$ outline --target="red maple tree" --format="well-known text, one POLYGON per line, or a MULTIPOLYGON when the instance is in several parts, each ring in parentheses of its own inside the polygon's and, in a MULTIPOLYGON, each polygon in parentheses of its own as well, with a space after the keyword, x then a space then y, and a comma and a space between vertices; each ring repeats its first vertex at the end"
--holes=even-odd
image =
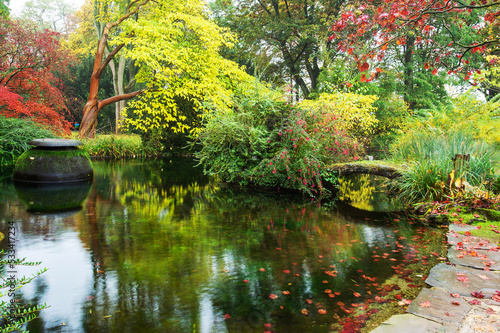
POLYGON ((61 114, 67 111, 62 94, 59 88, 60 83, 55 74, 60 73, 67 69, 70 59, 69 55, 61 51, 58 39, 58 34, 47 30, 41 31, 25 23, 0 19, 0 113, 6 117, 29 118, 36 122, 46 126, 59 134, 69 134, 70 124, 61 114))
MULTIPOLYGON (((500 4, 497 0, 464 1, 458 0, 362 0, 356 4, 346 7, 337 21, 333 23, 330 39, 338 45, 339 50, 350 54, 358 64, 358 69, 362 72, 369 70, 375 62, 381 62, 387 54, 389 46, 399 45, 404 46, 409 50, 409 57, 414 48, 424 44, 433 46, 428 62, 423 65, 435 75, 439 68, 447 68, 448 74, 455 73, 462 73, 465 79, 469 81, 474 71, 480 70, 470 65, 469 58, 476 53, 492 52, 498 49, 499 35, 491 33, 492 29, 498 26, 500 13, 497 9, 500 4), (439 32, 440 37, 439 42, 436 37, 439 32)), ((365 74, 361 76, 361 81, 369 81, 376 77, 376 70, 372 70, 370 75, 365 74)))

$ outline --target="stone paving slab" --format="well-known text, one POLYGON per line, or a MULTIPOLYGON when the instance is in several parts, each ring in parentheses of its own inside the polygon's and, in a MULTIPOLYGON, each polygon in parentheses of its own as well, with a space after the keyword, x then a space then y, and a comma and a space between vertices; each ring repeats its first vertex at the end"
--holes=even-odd
POLYGON ((458 293, 463 296, 470 296, 471 291, 482 291, 486 298, 491 298, 495 290, 498 290, 500 286, 500 274, 490 271, 477 270, 477 269, 460 266, 454 266, 441 263, 432 268, 428 277, 425 282, 434 287, 442 288, 451 293, 458 293))
POLYGON ((417 316, 410 314, 403 314, 401 315, 395 315, 383 323, 375 329, 370 332, 375 333, 408 333, 447 332, 453 332, 453 330, 450 330, 449 326, 445 325, 417 316))
POLYGON ((493 271, 500 271, 500 252, 488 250, 471 249, 457 250, 455 247, 448 250, 448 258, 451 263, 458 265, 475 268, 481 270, 487 267, 493 271))
POLYGON ((490 306, 484 305, 482 306, 474 306, 469 312, 465 318, 460 325, 457 333, 471 333, 496 332, 500 332, 500 306, 490 306))
POLYGON ((450 225, 449 223, 449 230, 452 232, 463 232, 472 230, 477 228, 478 227, 466 224, 455 224, 451 223, 450 225))
POLYGON ((462 243, 463 248, 467 248, 485 250, 493 250, 498 248, 498 244, 494 243, 487 239, 459 234, 455 232, 449 232, 447 235, 448 244, 454 247, 456 247, 458 243, 462 243))
POLYGON ((442 324, 447 326, 447 328, 455 332, 467 313, 471 310, 471 306, 461 298, 453 298, 448 291, 438 288, 424 288, 408 307, 407 312, 442 324), (456 302, 457 305, 453 305, 452 302, 456 302), (420 306, 425 305, 426 302, 428 306, 420 306))

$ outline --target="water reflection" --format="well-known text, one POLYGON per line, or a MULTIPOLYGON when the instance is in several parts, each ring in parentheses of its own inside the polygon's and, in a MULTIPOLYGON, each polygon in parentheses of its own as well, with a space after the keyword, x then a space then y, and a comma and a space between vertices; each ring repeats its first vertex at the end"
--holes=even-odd
MULTIPOLYGON (((72 216, 56 217, 28 214, 14 196, 2 203, 0 228, 4 229, 8 220, 15 220, 19 233, 18 251, 31 260, 40 261, 50 269, 34 283, 23 288, 23 298, 49 303, 52 307, 41 312, 42 318, 27 326, 33 332, 258 332, 267 330, 275 332, 295 331, 312 332, 333 330, 348 319, 371 312, 371 305, 380 294, 380 285, 393 276, 397 265, 440 248, 440 237, 429 237, 402 219, 397 227, 390 221, 373 222, 351 216, 343 211, 331 212, 309 202, 215 187, 189 160, 166 160, 141 162, 94 162, 94 185, 82 210, 72 216), (426 250, 415 254, 417 240, 426 241, 426 250)), ((29 267, 23 273, 32 274, 29 267)))
POLYGON ((348 203, 354 207, 365 211, 388 212, 400 211, 404 208, 391 192, 391 180, 384 177, 366 174, 357 174, 340 178, 339 180, 340 184, 338 196, 340 200, 348 203))

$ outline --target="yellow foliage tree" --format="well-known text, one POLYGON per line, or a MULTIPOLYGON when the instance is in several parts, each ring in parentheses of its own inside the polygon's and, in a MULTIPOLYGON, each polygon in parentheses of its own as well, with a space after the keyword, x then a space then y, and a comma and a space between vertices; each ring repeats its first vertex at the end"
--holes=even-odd
POLYGON ((183 98, 193 102, 201 114, 208 104, 219 106, 229 103, 231 95, 231 89, 238 81, 250 79, 235 63, 224 59, 218 54, 220 47, 231 45, 233 38, 227 31, 219 27, 207 17, 203 1, 145 0, 132 0, 127 3, 104 0, 98 0, 100 6, 108 6, 107 10, 99 10, 99 21, 108 22, 104 27, 98 47, 89 99, 85 108, 79 136, 84 137, 92 136, 98 111, 105 105, 138 96, 136 100, 131 101, 127 107, 128 125, 145 132, 152 128, 169 127, 179 131, 184 131, 188 129, 184 116, 177 110, 176 98, 183 98), (136 76, 137 83, 144 88, 131 93, 120 95, 101 101, 97 99, 98 81, 103 69, 118 53, 133 61, 139 70, 136 76), (107 57, 105 50, 108 46, 110 51, 107 57), (111 30, 116 34, 109 38, 111 30))
POLYGON ((339 93, 321 94, 319 98, 314 100, 305 100, 300 103, 301 107, 318 113, 319 112, 338 117, 342 119, 340 123, 341 129, 352 135, 362 142, 367 142, 373 132, 378 121, 375 115, 376 109, 372 104, 377 100, 376 96, 356 94, 354 93, 339 93))

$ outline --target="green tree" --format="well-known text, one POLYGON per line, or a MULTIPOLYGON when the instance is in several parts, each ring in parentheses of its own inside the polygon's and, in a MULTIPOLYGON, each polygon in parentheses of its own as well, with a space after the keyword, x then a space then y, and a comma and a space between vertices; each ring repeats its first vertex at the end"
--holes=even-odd
POLYGON ((7 18, 9 17, 10 13, 9 5, 10 1, 11 0, 0 0, 0 17, 7 18))
POLYGON ((258 59, 252 66, 264 69, 267 65, 279 76, 284 76, 292 80, 306 98, 317 88, 319 75, 322 69, 321 53, 331 47, 328 38, 328 26, 340 9, 343 1, 335 0, 323 0, 319 1, 311 0, 302 1, 294 0, 261 0, 257 1, 247 0, 239 1, 217 0, 212 7, 215 16, 220 25, 229 27, 241 37, 238 42, 240 53, 232 55, 244 64, 253 63, 248 59, 258 59))

